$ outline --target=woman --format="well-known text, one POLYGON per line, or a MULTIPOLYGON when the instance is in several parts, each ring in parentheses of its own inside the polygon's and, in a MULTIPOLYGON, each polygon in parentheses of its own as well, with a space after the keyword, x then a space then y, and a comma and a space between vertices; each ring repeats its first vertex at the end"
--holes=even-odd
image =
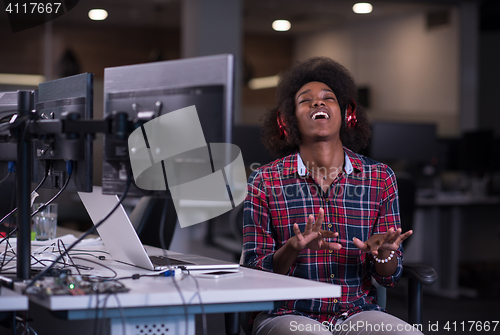
POLYGON ((281 158, 253 172, 249 179, 244 211, 244 262, 271 272, 341 285, 342 297, 292 301, 287 301, 278 309, 258 315, 253 324, 253 334, 284 334, 299 329, 311 334, 324 334, 327 330, 337 334, 385 334, 421 334, 405 322, 386 313, 376 304, 376 289, 371 282, 372 276, 380 285, 393 286, 402 274, 402 243, 412 232, 401 233, 397 188, 394 172, 386 165, 354 153, 367 144, 370 134, 365 114, 361 107, 356 108, 356 87, 350 73, 342 66, 329 58, 313 58, 295 66, 281 77, 277 90, 277 107, 269 112, 265 119, 263 140, 267 147, 281 158))

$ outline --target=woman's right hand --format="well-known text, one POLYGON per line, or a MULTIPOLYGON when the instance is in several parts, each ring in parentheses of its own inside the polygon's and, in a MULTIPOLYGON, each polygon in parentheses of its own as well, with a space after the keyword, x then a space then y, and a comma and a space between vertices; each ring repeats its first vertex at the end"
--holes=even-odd
POLYGON ((273 271, 276 273, 287 274, 302 249, 308 248, 314 250, 338 250, 342 248, 341 244, 325 241, 324 238, 336 238, 338 233, 320 229, 324 219, 324 210, 320 207, 316 221, 313 215, 309 216, 303 233, 301 233, 297 223, 293 225, 294 234, 296 235, 288 239, 284 246, 283 246, 276 251, 273 257, 273 271))
POLYGON ((300 251, 306 248, 314 250, 338 250, 342 248, 341 244, 339 243, 328 242, 323 239, 328 238, 336 238, 339 233, 320 229, 324 220, 324 209, 320 207, 316 221, 312 213, 308 218, 304 232, 302 234, 297 223, 293 225, 295 236, 289 239, 289 242, 295 250, 300 251))

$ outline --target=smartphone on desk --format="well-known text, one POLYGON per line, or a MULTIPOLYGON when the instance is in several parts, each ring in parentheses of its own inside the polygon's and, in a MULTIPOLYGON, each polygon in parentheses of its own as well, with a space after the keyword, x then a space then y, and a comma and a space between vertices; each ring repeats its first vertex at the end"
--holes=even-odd
POLYGON ((239 271, 229 271, 221 270, 219 271, 214 271, 203 273, 198 274, 196 275, 197 277, 208 278, 216 279, 225 278, 230 278, 234 277, 243 276, 243 273, 239 271))

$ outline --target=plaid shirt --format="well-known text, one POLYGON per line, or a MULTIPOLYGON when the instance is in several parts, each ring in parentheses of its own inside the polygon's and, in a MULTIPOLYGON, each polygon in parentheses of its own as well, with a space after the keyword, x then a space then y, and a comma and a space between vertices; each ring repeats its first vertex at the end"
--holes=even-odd
POLYGON ((376 289, 371 282, 371 277, 384 286, 394 286, 402 274, 402 246, 397 252, 398 266, 394 275, 389 277, 380 277, 374 270, 373 256, 360 251, 351 240, 355 237, 365 241, 374 234, 387 232, 391 227, 396 229, 400 227, 398 196, 395 174, 387 165, 375 161, 344 148, 345 156, 344 170, 334 180, 328 192, 323 191, 306 169, 298 153, 287 156, 266 165, 253 172, 249 179, 246 199, 244 205, 244 262, 267 271, 273 271, 273 255, 289 238, 294 236, 293 223, 298 223, 300 230, 304 231, 308 216, 312 214, 316 217, 320 207, 324 208, 325 216, 322 229, 340 233, 339 237, 328 241, 341 243, 343 248, 337 251, 303 249, 289 271, 288 275, 318 281, 340 285, 342 293, 340 298, 329 298, 287 301, 278 309, 270 312, 271 315, 300 314, 334 324, 342 315, 349 316, 357 312, 367 310, 382 310, 376 303, 376 289))

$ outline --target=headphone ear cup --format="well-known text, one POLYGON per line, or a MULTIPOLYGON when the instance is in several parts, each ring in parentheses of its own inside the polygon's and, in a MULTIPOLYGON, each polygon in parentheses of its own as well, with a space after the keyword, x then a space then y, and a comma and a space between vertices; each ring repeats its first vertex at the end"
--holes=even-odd
POLYGON ((278 109, 277 114, 277 121, 279 128, 280 133, 280 137, 285 137, 288 135, 286 129, 286 125, 284 121, 281 117, 280 115, 280 111, 278 109))
POLYGON ((347 128, 348 128, 352 129, 356 127, 357 121, 356 111, 357 109, 356 104, 352 99, 351 102, 347 105, 345 113, 345 121, 347 128))

